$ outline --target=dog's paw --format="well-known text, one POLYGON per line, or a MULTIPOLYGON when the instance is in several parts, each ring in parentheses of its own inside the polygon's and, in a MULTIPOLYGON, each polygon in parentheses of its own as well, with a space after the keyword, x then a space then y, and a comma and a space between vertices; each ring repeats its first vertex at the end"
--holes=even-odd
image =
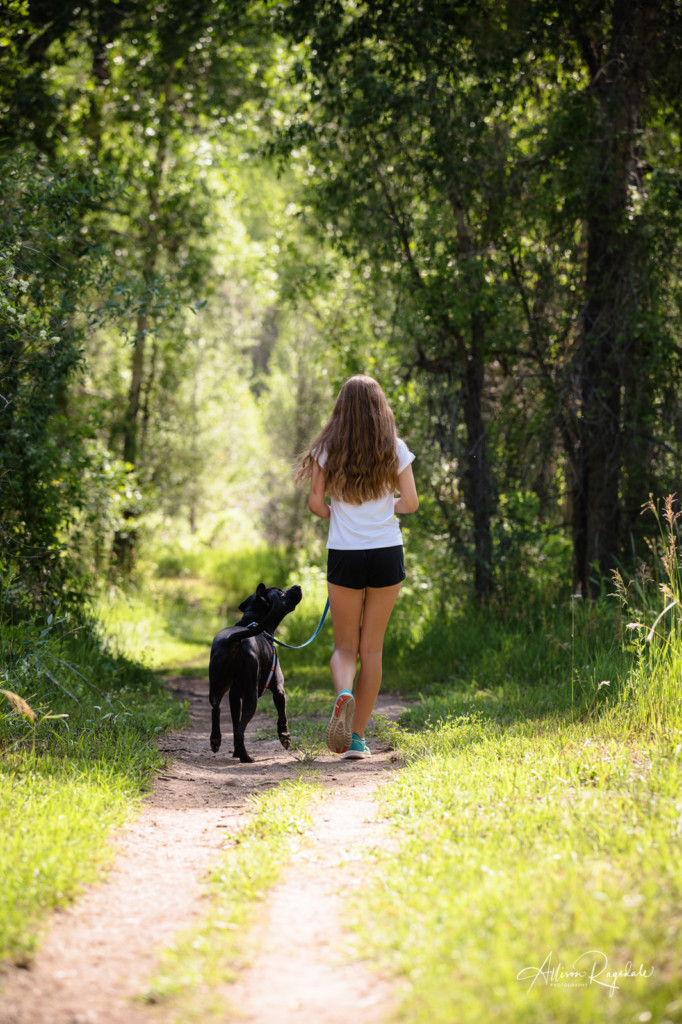
POLYGON ((245 750, 240 756, 241 763, 254 763, 254 758, 249 755, 245 750))
POLYGON ((210 743, 211 748, 214 753, 218 752, 221 745, 221 738, 215 739, 211 736, 210 743))
POLYGON ((285 749, 290 749, 292 740, 289 732, 284 732, 279 734, 279 738, 282 745, 285 749))

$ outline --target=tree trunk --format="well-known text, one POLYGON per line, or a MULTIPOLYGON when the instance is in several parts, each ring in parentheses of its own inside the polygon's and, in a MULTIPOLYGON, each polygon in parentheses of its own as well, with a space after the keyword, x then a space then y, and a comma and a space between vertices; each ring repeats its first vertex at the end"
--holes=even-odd
POLYGON ((464 278, 471 298, 470 339, 468 348, 463 338, 458 339, 459 353, 463 363, 461 374, 462 386, 462 406, 467 435, 466 467, 462 477, 473 521, 474 547, 474 580, 476 597, 483 602, 492 592, 494 587, 491 517, 493 506, 492 487, 487 458, 487 437, 483 411, 483 399, 485 383, 485 320, 478 300, 480 292, 477 277, 470 262, 470 254, 485 246, 480 238, 473 239, 465 213, 465 207, 455 189, 451 189, 449 197, 455 220, 459 249, 463 259, 464 278))
MULTIPOLYGON (((153 170, 148 193, 149 201, 146 228, 142 241, 143 256, 142 273, 144 291, 137 314, 135 335, 132 352, 130 381, 126 411, 122 430, 123 440, 123 458, 128 472, 133 476, 137 468, 140 443, 141 398, 145 372, 147 339, 151 326, 149 310, 161 247, 159 217, 161 206, 161 188, 164 176, 168 149, 172 103, 174 69, 170 69, 165 83, 153 170)), ((115 533, 112 549, 113 561, 119 572, 128 577, 132 568, 134 549, 137 536, 134 521, 139 512, 130 506, 122 513, 127 526, 115 533)))
POLYGON ((570 454, 572 469, 574 584, 585 594, 598 592, 601 579, 616 565, 621 546, 620 529, 620 498, 622 459, 622 421, 628 414, 625 384, 647 368, 627 366, 634 353, 632 332, 638 281, 638 234, 628 217, 630 187, 637 182, 638 165, 636 151, 648 45, 655 7, 651 0, 619 0, 614 6, 610 45, 599 53, 584 36, 579 38, 593 78, 587 100, 594 103, 595 164, 587 192, 585 298, 582 316, 580 349, 575 370, 577 400, 574 449, 570 454))
MULTIPOLYGON (((472 519, 474 552, 474 585, 476 597, 483 602, 494 590, 493 553, 491 522, 494 506, 493 486, 489 470, 487 436, 484 414, 485 366, 483 351, 484 329, 482 319, 474 312, 471 321, 471 342, 468 347, 460 333, 454 334, 450 326, 444 327, 439 338, 441 351, 436 358, 430 358, 420 349, 416 364, 421 371, 431 376, 434 382, 430 397, 435 420, 442 425, 435 432, 441 451, 450 460, 453 455, 455 427, 461 409, 466 431, 465 450, 459 473, 463 496, 472 519), (453 393, 457 395, 454 409, 445 414, 446 408, 451 405, 453 393), (441 389, 435 384, 441 382, 441 389)), ((443 502, 450 535, 454 540, 462 526, 448 508, 449 500, 443 502)))
POLYGON ((491 594, 494 587, 491 526, 492 492, 490 475, 488 471, 486 433, 482 407, 484 388, 484 362, 482 354, 482 325, 475 316, 472 328, 472 345, 467 357, 462 379, 462 405, 467 434, 466 466, 464 480, 470 510, 473 517, 475 593, 478 600, 484 600, 491 594))

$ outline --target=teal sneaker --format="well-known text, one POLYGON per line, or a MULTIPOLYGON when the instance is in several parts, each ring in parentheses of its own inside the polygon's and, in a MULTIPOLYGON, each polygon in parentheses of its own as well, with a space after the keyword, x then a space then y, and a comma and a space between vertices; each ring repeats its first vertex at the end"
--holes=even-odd
POLYGON ((349 749, 351 742, 351 725, 355 704, 354 697, 350 691, 345 690, 338 694, 334 704, 332 715, 326 730, 326 739, 328 747, 334 753, 342 754, 349 749))
POLYGON ((371 752, 367 744, 364 739, 353 733, 350 745, 343 755, 346 759, 363 759, 371 756, 371 752))

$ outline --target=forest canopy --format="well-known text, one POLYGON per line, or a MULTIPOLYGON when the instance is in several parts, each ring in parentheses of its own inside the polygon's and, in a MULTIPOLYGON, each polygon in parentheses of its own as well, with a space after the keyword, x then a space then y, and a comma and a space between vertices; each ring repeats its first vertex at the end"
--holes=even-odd
POLYGON ((531 577, 597 594, 613 569, 640 556, 647 538, 639 510, 651 495, 678 493, 682 418, 681 162, 682 10, 675 0, 510 0, 506 2, 295 0, 278 3, 214 0, 86 0, 12 0, 4 5, 0 35, 0 568, 26 600, 43 607, 81 597, 96 577, 127 578, 150 537, 193 537, 208 545, 263 539, 309 556, 321 545, 292 481, 295 459, 322 423, 338 385, 352 372, 368 372, 381 380, 412 449, 422 504, 410 533, 422 557, 481 599, 531 577))

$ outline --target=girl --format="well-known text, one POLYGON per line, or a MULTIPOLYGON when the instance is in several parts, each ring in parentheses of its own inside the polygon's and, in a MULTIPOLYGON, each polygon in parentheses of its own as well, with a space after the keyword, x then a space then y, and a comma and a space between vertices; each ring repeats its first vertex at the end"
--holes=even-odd
POLYGON ((330 664, 336 699, 326 735, 329 749, 348 758, 363 758, 371 755, 363 736, 379 692, 382 676, 382 652, 385 631, 405 574, 401 529, 395 514, 415 512, 419 503, 412 470, 414 456, 397 436, 393 413, 379 384, 372 377, 356 375, 343 384, 330 419, 304 454, 296 480, 310 478, 309 510, 323 519, 329 519, 327 578, 335 645, 330 664), (353 685, 359 658, 359 672, 353 697, 353 685), (325 495, 330 495, 331 505, 326 504, 325 495))

